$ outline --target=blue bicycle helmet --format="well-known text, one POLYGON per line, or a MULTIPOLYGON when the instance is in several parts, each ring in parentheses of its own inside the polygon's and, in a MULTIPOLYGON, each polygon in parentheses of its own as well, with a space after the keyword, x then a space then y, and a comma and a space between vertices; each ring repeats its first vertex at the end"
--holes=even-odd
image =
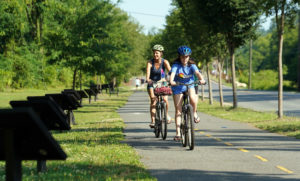
POLYGON ((180 46, 177 51, 179 55, 184 56, 190 56, 192 52, 192 51, 189 47, 184 45, 185 46, 180 46))

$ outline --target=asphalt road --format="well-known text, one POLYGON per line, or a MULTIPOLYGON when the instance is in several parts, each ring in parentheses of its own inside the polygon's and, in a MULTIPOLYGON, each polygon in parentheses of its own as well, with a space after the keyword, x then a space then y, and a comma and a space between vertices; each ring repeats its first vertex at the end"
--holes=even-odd
MULTIPOLYGON (((255 90, 239 89, 237 93, 238 101, 238 106, 240 107, 249 108, 255 110, 262 111, 266 111, 277 112, 278 110, 278 92, 276 91, 259 91, 255 90)), ((291 116, 300 117, 300 93, 292 92, 284 92, 283 95, 283 110, 285 115, 291 116)), ((225 102, 232 103, 232 88, 230 87, 223 86, 224 100, 225 102)), ((212 82, 214 102, 215 101, 219 101, 219 89, 217 84, 212 82)), ((205 96, 208 96, 208 89, 206 85, 205 90, 205 96)))
MULTIPOLYGON (((167 139, 155 138, 153 132, 148 126, 150 121, 149 108, 149 100, 146 92, 140 91, 136 91, 129 99, 126 105, 118 110, 118 112, 126 125, 124 132, 126 136, 125 142, 135 148, 137 152, 141 157, 141 160, 154 177, 161 181, 168 180, 187 180, 220 181, 233 181, 264 180, 268 181, 281 180, 300 180, 300 141, 293 138, 282 136, 257 129, 247 124, 221 119, 200 113, 201 121, 196 127, 196 145, 194 150, 190 151, 186 148, 182 147, 180 143, 172 141, 175 134, 175 126, 174 122, 169 124, 168 135, 167 139)), ((170 115, 174 116, 174 109, 172 99, 170 96, 170 115)))

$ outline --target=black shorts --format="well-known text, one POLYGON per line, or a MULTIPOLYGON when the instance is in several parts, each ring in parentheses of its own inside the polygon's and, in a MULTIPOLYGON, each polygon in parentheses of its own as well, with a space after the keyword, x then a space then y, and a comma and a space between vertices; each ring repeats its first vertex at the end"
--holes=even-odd
POLYGON ((194 86, 195 90, 195 93, 198 94, 198 85, 196 85, 194 86))

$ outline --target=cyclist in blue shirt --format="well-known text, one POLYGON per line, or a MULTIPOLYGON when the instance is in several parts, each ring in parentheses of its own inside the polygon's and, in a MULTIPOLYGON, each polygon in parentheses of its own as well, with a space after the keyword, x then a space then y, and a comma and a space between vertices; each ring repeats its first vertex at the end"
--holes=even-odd
MULTIPOLYGON (((176 135, 174 138, 175 141, 179 141, 181 139, 180 137, 180 133, 181 115, 182 111, 183 93, 187 90, 186 86, 181 85, 177 85, 176 82, 185 83, 187 84, 195 82, 194 77, 195 74, 202 84, 206 83, 203 77, 195 64, 191 59, 190 61, 190 56, 192 52, 190 48, 187 46, 180 46, 177 51, 178 53, 178 57, 175 61, 171 68, 170 83, 172 86, 173 95, 175 110, 176 135)), ((197 100, 198 100, 196 96, 194 85, 190 85, 189 88, 188 93, 190 98, 190 102, 194 110, 194 119, 195 123, 199 123, 200 119, 196 112, 197 110, 197 100)))
MULTIPOLYGON (((171 67, 168 61, 168 60, 162 58, 163 53, 164 49, 162 45, 154 45, 152 49, 153 53, 153 59, 152 59, 147 62, 147 66, 146 79, 148 84, 147 89, 150 100, 151 100, 150 105, 151 122, 149 126, 154 129, 155 122, 156 102, 156 98, 154 94, 153 81, 165 81, 166 76, 165 72, 167 68, 168 73, 171 69, 171 67)), ((167 120, 169 124, 171 122, 171 118, 168 113, 168 96, 163 96, 163 98, 166 103, 167 120)))

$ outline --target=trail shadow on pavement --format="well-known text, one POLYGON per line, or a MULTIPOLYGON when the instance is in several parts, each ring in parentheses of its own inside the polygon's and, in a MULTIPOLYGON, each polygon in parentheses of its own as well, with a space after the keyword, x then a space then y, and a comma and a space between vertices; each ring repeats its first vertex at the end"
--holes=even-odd
MULTIPOLYGON (((176 170, 155 170, 154 169, 150 170, 150 172, 157 177, 158 181, 170 180, 175 181, 193 181, 197 180, 206 181, 252 181, 256 180, 263 181, 283 181, 281 180, 290 181, 295 181, 300 179, 294 178, 283 178, 282 176, 287 175, 285 174, 276 174, 278 175, 271 174, 273 175, 261 174, 262 175, 248 173, 244 172, 227 172, 207 171, 203 170, 199 171, 186 169, 176 170)), ((206 163, 201 163, 204 164, 206 163)))

